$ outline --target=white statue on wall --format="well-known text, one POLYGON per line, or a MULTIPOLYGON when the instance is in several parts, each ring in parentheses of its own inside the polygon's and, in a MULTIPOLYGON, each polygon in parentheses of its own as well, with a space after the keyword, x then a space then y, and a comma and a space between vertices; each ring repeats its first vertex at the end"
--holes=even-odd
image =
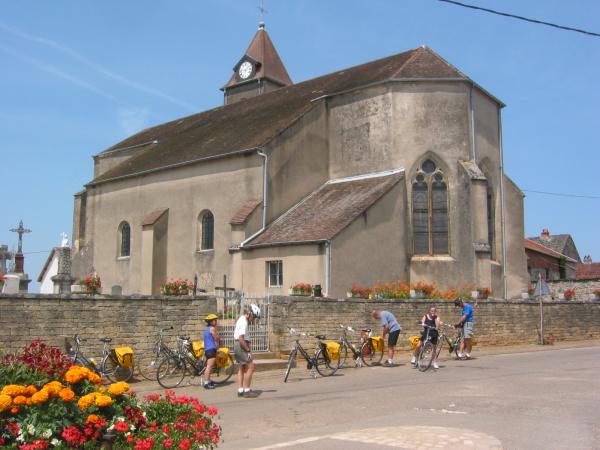
POLYGON ((61 244, 60 246, 64 248, 69 246, 69 242, 67 234, 64 232, 62 232, 61 235, 61 244))

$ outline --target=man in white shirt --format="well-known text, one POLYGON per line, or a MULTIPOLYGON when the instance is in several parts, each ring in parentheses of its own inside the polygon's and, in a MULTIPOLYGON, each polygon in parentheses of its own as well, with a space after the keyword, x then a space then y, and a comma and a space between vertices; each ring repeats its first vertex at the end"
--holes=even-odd
POLYGON ((239 317, 236 323, 234 333, 234 355, 235 359, 239 365, 238 374, 238 397, 255 398, 258 394, 250 389, 253 373, 255 369, 255 365, 252 359, 248 329, 248 325, 260 317, 261 310, 256 304, 251 304, 246 309, 245 314, 239 317))

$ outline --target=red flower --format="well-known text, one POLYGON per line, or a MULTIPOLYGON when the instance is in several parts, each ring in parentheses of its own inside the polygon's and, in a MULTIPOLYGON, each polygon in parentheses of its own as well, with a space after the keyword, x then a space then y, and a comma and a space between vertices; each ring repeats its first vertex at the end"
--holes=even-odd
POLYGON ((180 450, 189 450, 191 446, 191 441, 189 438, 185 438, 180 442, 179 447, 180 450))
POLYGON ((172 439, 167 437, 164 441, 163 444, 164 447, 167 448, 171 448, 173 444, 173 443, 172 439))
POLYGON ((124 421, 118 421, 115 425, 115 430, 122 432, 127 432, 129 429, 129 425, 124 421))
POLYGON ((218 414, 218 409, 212 406, 208 408, 207 412, 210 416, 214 416, 218 414))

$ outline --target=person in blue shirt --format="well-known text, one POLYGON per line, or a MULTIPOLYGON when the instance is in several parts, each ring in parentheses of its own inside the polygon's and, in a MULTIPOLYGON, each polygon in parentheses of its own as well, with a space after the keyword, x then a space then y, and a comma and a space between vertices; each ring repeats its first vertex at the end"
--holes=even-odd
POLYGON ((462 298, 457 298, 454 303, 456 307, 462 307, 462 315, 460 321, 455 326, 463 328, 463 339, 461 340, 460 349, 458 355, 459 358, 464 358, 469 359, 471 358, 474 316, 473 311, 473 307, 469 302, 465 302, 462 298))
POLYGON ((214 389, 216 384, 210 379, 212 371, 216 362, 217 350, 220 344, 220 339, 216 328, 218 316, 214 314, 210 314, 205 317, 205 320, 207 325, 204 334, 204 352, 206 359, 206 368, 204 375, 205 380, 203 386, 206 389, 214 389))
POLYGON ((382 327, 382 338, 385 340, 386 335, 388 335, 388 358, 384 364, 387 366, 393 366, 393 358, 395 349, 401 329, 400 325, 393 314, 388 311, 383 311, 379 309, 375 309, 372 313, 374 319, 379 320, 382 327))

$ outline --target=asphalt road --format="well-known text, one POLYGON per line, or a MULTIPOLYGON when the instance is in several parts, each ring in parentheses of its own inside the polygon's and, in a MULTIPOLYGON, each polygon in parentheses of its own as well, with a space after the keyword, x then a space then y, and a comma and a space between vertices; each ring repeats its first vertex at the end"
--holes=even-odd
MULTIPOLYGON (((421 373, 405 363, 391 368, 384 367, 343 369, 333 377, 312 379, 306 369, 294 369, 287 384, 282 383, 282 373, 273 372, 258 375, 253 386, 262 392, 256 399, 237 398, 234 383, 208 392, 194 385, 178 389, 178 393, 199 396, 205 403, 219 408, 224 441, 220 448, 228 449, 277 448, 318 449, 448 448, 493 449, 600 449, 600 346, 507 354, 485 355, 469 361, 440 360, 440 370, 421 373)), ((135 388, 141 393, 156 389, 147 385, 135 388)))

